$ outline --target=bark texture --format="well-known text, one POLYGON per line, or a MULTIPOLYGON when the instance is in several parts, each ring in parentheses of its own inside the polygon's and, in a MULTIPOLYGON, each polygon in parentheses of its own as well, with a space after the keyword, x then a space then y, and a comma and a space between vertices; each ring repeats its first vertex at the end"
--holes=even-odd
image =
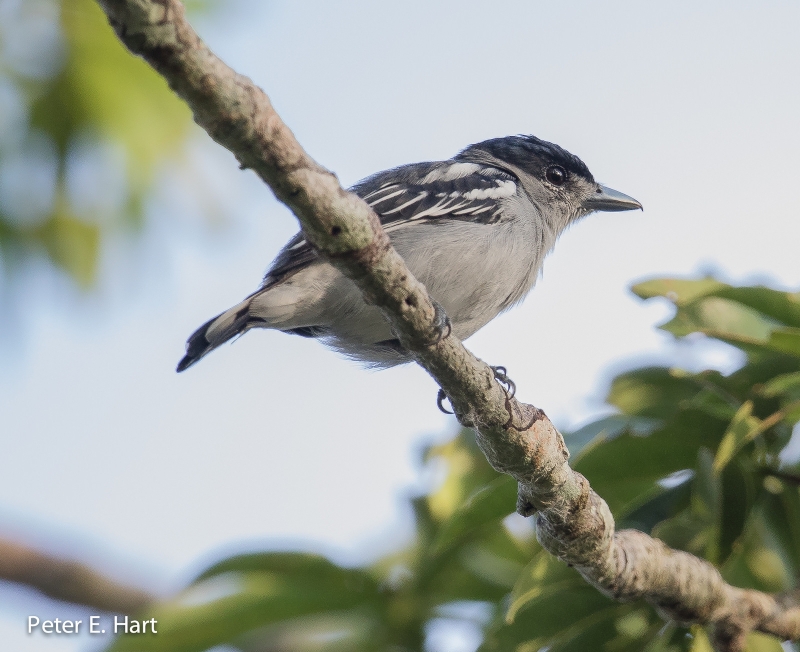
POLYGON ((613 518, 604 500, 593 491, 585 478, 570 468, 564 439, 541 410, 508 397, 488 365, 468 352, 457 338, 441 329, 440 316, 422 284, 413 277, 383 231, 376 215, 362 200, 342 188, 334 175, 309 157, 274 110, 266 94, 251 81, 228 67, 210 51, 185 20, 183 6, 176 0, 99 0, 118 36, 131 51, 147 60, 192 109, 195 120, 213 139, 231 151, 245 168, 252 168, 296 215, 309 241, 360 288, 367 301, 380 307, 400 340, 445 391, 461 423, 475 428, 479 445, 494 468, 515 478, 519 484, 518 512, 535 517, 539 540, 548 551, 577 568, 588 582, 616 600, 644 599, 657 607, 664 617, 681 623, 698 623, 712 626, 718 650, 738 650, 746 632, 754 629, 785 639, 800 639, 800 608, 794 596, 775 596, 729 586, 711 564, 637 531, 615 531, 613 518))

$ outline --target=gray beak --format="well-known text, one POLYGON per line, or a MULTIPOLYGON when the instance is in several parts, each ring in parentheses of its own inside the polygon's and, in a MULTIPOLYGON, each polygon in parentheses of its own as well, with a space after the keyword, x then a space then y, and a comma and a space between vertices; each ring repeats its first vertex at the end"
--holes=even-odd
POLYGON ((638 209, 643 210, 642 206, 638 201, 631 197, 622 193, 602 185, 598 184, 596 193, 583 203, 584 207, 590 211, 605 211, 609 212, 633 210, 638 209))

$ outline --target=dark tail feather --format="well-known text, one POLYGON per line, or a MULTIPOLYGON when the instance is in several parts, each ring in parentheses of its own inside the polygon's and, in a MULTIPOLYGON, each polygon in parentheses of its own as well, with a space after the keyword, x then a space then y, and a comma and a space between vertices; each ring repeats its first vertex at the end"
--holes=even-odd
POLYGON ((191 366, 212 350, 248 329, 252 323, 248 311, 250 303, 249 298, 241 304, 211 319, 195 331, 188 339, 186 345, 186 353, 177 366, 176 371, 180 373, 191 366))

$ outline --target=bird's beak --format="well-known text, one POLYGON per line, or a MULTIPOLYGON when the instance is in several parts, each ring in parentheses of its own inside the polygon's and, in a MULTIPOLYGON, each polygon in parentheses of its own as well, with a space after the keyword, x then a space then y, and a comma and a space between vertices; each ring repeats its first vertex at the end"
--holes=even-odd
POLYGON ((584 201, 583 206, 590 211, 606 211, 611 212, 633 210, 638 209, 643 210, 642 206, 638 201, 631 197, 622 193, 602 185, 598 184, 597 189, 595 194, 584 201))

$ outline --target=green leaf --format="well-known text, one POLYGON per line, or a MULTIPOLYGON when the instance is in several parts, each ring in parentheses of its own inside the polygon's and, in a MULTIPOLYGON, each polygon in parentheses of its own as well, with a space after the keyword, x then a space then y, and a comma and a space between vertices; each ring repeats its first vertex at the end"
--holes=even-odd
POLYGON ((741 407, 732 420, 717 450, 714 462, 714 472, 718 474, 746 444, 753 440, 762 430, 762 421, 752 414, 753 406, 752 401, 746 401, 741 407))
MULTIPOLYGON (((456 438, 444 444, 430 447, 425 451, 424 460, 444 462, 448 471, 445 480, 439 488, 426 497, 427 508, 431 517, 440 524, 450 518, 470 496, 501 475, 488 464, 485 457, 476 444, 474 431, 467 429, 462 429, 456 438)), ((514 502, 506 513, 513 511, 515 506, 514 502)))
POLYGON ((66 59, 60 72, 33 101, 31 109, 31 124, 52 136, 60 151, 65 153, 71 140, 83 129, 93 130, 123 145, 130 156, 130 172, 134 180, 147 181, 153 173, 154 164, 167 154, 176 152, 192 124, 189 108, 171 92, 163 78, 141 59, 130 54, 115 35, 100 7, 89 0, 62 0, 62 26, 67 42, 66 59))
POLYGON ((691 631, 693 639, 690 649, 691 652, 714 652, 710 639, 704 629, 698 625, 691 626, 691 631))
POLYGON ((71 275, 83 287, 89 287, 95 279, 100 239, 100 231, 96 225, 89 224, 71 215, 65 210, 56 210, 45 223, 36 229, 35 233, 44 245, 52 261, 71 275))
POLYGON ((730 299, 754 309, 763 314, 788 326, 800 327, 800 293, 787 293, 761 286, 745 287, 733 287, 727 286, 714 291, 713 294, 720 297, 730 299))
POLYGON ((787 482, 780 483, 776 486, 770 486, 765 481, 765 486, 769 487, 767 491, 762 492, 759 506, 763 517, 763 524, 770 547, 779 555, 788 575, 796 578, 800 572, 800 491, 796 484, 787 482))
POLYGON ((721 339, 757 343, 762 343, 767 341, 775 325, 773 321, 769 320, 755 310, 728 299, 713 296, 703 298, 685 306, 680 307, 673 319, 659 327, 679 337, 696 332, 701 332, 721 339))
POLYGON ((378 595, 377 583, 362 569, 344 569, 319 556, 300 553, 260 553, 238 556, 224 560, 202 573, 190 587, 175 599, 152 607, 144 617, 158 620, 158 635, 151 638, 131 635, 118 637, 109 649, 115 651, 145 651, 197 652, 222 643, 230 642, 243 634, 256 628, 311 614, 337 613, 376 602, 378 595))
MULTIPOLYGON (((94 283, 103 240, 118 226, 141 223, 145 196, 151 191, 157 164, 169 159, 176 160, 193 126, 189 109, 168 87, 165 81, 141 59, 131 55, 115 35, 98 4, 89 0, 61 0, 55 3, 60 9, 59 47, 53 48, 62 54, 49 77, 30 78, 10 65, 0 65, 0 85, 19 94, 26 109, 24 133, 14 135, 23 153, 34 142, 46 142, 54 151, 56 197, 36 227, 24 226, 12 216, 0 214, 0 245, 5 263, 11 270, 27 259, 45 254, 52 264, 68 273, 78 285, 86 289, 94 283), (119 206, 95 225, 73 205, 68 182, 77 147, 83 147, 88 143, 107 145, 123 154, 115 165, 120 168, 117 176, 125 181, 119 206)), ((9 157, 15 150, 0 142, 0 158, 9 157)), ((43 39, 42 33, 32 33, 19 38, 43 39)), ((103 193, 104 189, 99 186, 84 191, 103 193)))
POLYGON ((718 548, 718 560, 721 564, 730 556, 744 530, 754 504, 758 488, 757 482, 752 463, 746 464, 740 462, 727 465, 721 474, 721 499, 718 548))
POLYGON ((559 593, 581 587, 585 582, 576 572, 563 563, 542 551, 523 570, 513 588, 504 620, 509 624, 514 622, 518 613, 536 601, 542 600, 559 593))
POLYGON ((714 539, 714 532, 710 525, 700 520, 689 510, 684 510, 673 517, 665 520, 655 526, 652 531, 653 536, 663 541, 672 548, 686 551, 701 557, 707 552, 714 539))
POLYGON ((496 601, 501 599, 513 586, 533 554, 542 550, 535 540, 521 541, 513 536, 496 521, 474 530, 436 556, 428 549, 423 549, 414 555, 412 562, 415 573, 415 586, 424 604, 439 604, 461 601, 496 601))
POLYGON ((253 572, 216 576, 193 586, 175 600, 154 606, 144 617, 155 617, 158 623, 158 635, 147 639, 140 636, 119 636, 109 649, 115 652, 127 651, 144 652, 148 651, 199 652, 222 643, 229 642, 255 628, 309 614, 325 612, 338 612, 364 604, 367 596, 357 592, 344 592, 338 587, 331 587, 319 582, 283 577, 277 574, 253 572))
POLYGON ((763 500, 758 500, 752 511, 745 528, 730 557, 725 563, 721 570, 726 581, 737 586, 771 592, 777 592, 789 589, 793 585, 794 551, 788 551, 781 541, 778 534, 773 528, 774 517, 770 515, 770 506, 764 504, 763 500))
MULTIPOLYGON (((468 571, 474 577, 489 585, 504 589, 500 593, 492 592, 495 599, 509 590, 514 584, 524 568, 524 559, 515 559, 508 555, 499 554, 489 542, 475 542, 464 546, 460 551, 459 560, 462 567, 468 571)), ((473 593, 463 590, 458 596, 448 591, 449 600, 478 600, 486 598, 486 593, 473 593)), ((439 576, 446 582, 448 577, 443 574, 439 576)), ((441 587, 445 582, 439 582, 441 587)))
POLYGON ((792 328, 787 327, 773 330, 767 343, 767 348, 772 350, 789 354, 795 356, 800 356, 800 328, 792 328))
POLYGON ((653 614, 649 611, 639 610, 638 614, 645 618, 645 614, 650 618, 644 621, 644 628, 638 636, 631 638, 626 633, 619 630, 619 623, 624 621, 631 613, 631 608, 628 604, 598 612, 578 623, 574 627, 555 638, 549 649, 553 652, 583 652, 591 650, 604 648, 621 652, 639 652, 658 630, 650 625, 653 614))
POLYGON ((440 555, 448 549, 462 541, 477 529, 486 525, 494 523, 498 526, 503 519, 515 510, 517 494, 517 483, 509 476, 503 475, 496 478, 486 485, 480 488, 455 510, 449 518, 442 523, 436 536, 431 543, 430 555, 440 555))
POLYGON ((776 637, 756 632, 751 632, 747 634, 746 652, 785 652, 781 643, 776 637))
POLYGON ((668 278, 654 279, 638 283, 631 288, 634 294, 644 299, 660 296, 667 298, 678 305, 684 305, 690 303, 700 297, 705 296, 716 290, 724 288, 729 286, 712 278, 709 277, 697 280, 668 278))
POLYGON ((761 286, 745 287, 734 287, 711 278, 695 280, 675 279, 655 279, 640 283, 632 287, 632 291, 640 297, 645 299, 658 296, 667 298, 678 306, 686 306, 695 302, 702 298, 714 296, 733 301, 789 326, 800 327, 800 293, 788 293, 761 286))
POLYGON ((776 376, 762 386, 759 393, 763 396, 768 397, 787 396, 793 399, 800 398, 800 372, 794 372, 776 376))
POLYGON ((385 652, 387 647, 387 632, 383 623, 377 621, 369 609, 357 610, 342 612, 331 612, 306 616, 262 627, 237 638, 235 642, 235 649, 245 652, 263 652, 267 650, 285 650, 293 652, 362 652, 385 652))
POLYGON ((563 644, 578 635, 588 626, 599 621, 612 619, 620 605, 613 602, 588 585, 575 572, 575 578, 545 587, 542 593, 526 602, 524 607, 514 613, 514 621, 510 624, 498 625, 488 638, 486 648, 501 651, 517 649, 517 646, 524 643, 527 649, 536 650, 548 645, 552 645, 560 639, 563 644))
POLYGON ((721 481, 714 468, 714 458, 711 452, 706 448, 701 448, 698 455, 698 461, 693 482, 692 493, 690 508, 695 518, 700 522, 705 524, 707 536, 703 557, 714 563, 719 563, 719 545, 722 505, 722 490, 721 481))
POLYGON ((535 610, 520 615, 512 625, 504 627, 493 636, 487 637, 487 644, 481 649, 502 651, 511 650, 536 650, 545 649, 561 652, 582 652, 586 650, 620 650, 624 652, 637 652, 643 649, 663 625, 650 609, 599 600, 597 591, 586 585, 569 592, 554 596, 545 603, 535 603, 535 610), (637 637, 630 637, 634 630, 625 625, 638 625, 637 637), (632 622, 627 619, 631 613, 638 611, 632 622))
POLYGON ((691 496, 688 508, 656 525, 653 529, 653 535, 673 547, 687 551, 714 562, 719 560, 719 549, 721 514, 721 500, 722 496, 720 479, 713 471, 713 456, 707 448, 701 448, 698 452, 698 458, 692 482, 691 496))
POLYGON ((800 357, 800 293, 786 293, 762 287, 734 287, 709 279, 690 281, 671 279, 657 279, 634 286, 633 291, 643 298, 665 296, 674 302, 678 308, 675 317, 660 327, 680 337, 697 332, 722 340, 747 351, 763 349, 784 353, 800 357))
POLYGON ((708 388, 704 388, 683 405, 703 411, 713 416, 726 420, 733 418, 739 406, 738 402, 733 405, 729 397, 720 395, 719 390, 708 388))
POLYGON ((799 371, 800 363, 796 358, 779 353, 761 349, 757 355, 750 355, 744 365, 740 369, 725 377, 720 382, 721 386, 735 399, 737 408, 747 399, 755 401, 755 414, 769 414, 777 410, 781 402, 772 397, 766 397, 760 393, 762 386, 778 376, 799 371))
POLYGON ((663 367, 647 367, 621 374, 614 379, 607 398, 609 403, 619 408, 624 414, 657 419, 662 419, 672 415, 683 402, 691 400, 701 388, 692 378, 681 372, 663 367))
POLYGON ((497 629, 493 647, 487 649, 508 650, 522 643, 525 649, 538 649, 546 646, 552 650, 601 649, 606 640, 613 650, 640 650, 662 625, 649 607, 633 607, 612 602, 590 586, 571 568, 542 552, 528 565, 513 589, 505 619, 506 626, 497 629))
POLYGON ((706 448, 701 448, 698 454, 698 461, 694 478, 691 503, 692 509, 701 519, 712 522, 718 518, 721 504, 721 485, 714 468, 714 458, 711 452, 706 448))
POLYGON ((749 352, 770 351, 784 353, 800 357, 800 328, 780 325, 774 319, 738 302, 718 296, 706 296, 690 304, 680 307, 673 319, 661 325, 661 328, 679 337, 698 332, 731 344, 749 352))
POLYGON ((328 585, 337 585, 347 588, 355 588, 359 590, 374 590, 376 585, 368 576, 359 571, 340 567, 321 555, 308 553, 275 551, 243 554, 222 560, 201 573, 194 581, 196 583, 223 574, 234 572, 257 572, 278 573, 288 576, 315 579, 328 585), (359 583, 366 583, 355 587, 350 584, 356 577, 359 583))
POLYGON ((673 486, 667 488, 657 485, 651 493, 646 495, 641 503, 631 508, 630 512, 619 518, 616 529, 635 529, 649 533, 661 522, 675 516, 680 512, 688 508, 690 504, 692 484, 688 476, 685 480, 673 486))
POLYGON ((597 493, 603 497, 615 514, 624 514, 636 508, 643 497, 655 489, 659 481, 674 473, 694 466, 700 447, 716 449, 726 424, 722 421, 700 411, 689 409, 679 411, 659 429, 646 437, 623 434, 614 439, 586 449, 574 464, 574 468, 587 477, 597 493))
POLYGON ((640 436, 647 436, 657 429, 663 423, 657 419, 624 415, 613 415, 590 423, 571 433, 564 434, 565 442, 573 459, 579 456, 585 447, 589 446, 596 441, 605 441, 612 439, 625 432, 640 436))

